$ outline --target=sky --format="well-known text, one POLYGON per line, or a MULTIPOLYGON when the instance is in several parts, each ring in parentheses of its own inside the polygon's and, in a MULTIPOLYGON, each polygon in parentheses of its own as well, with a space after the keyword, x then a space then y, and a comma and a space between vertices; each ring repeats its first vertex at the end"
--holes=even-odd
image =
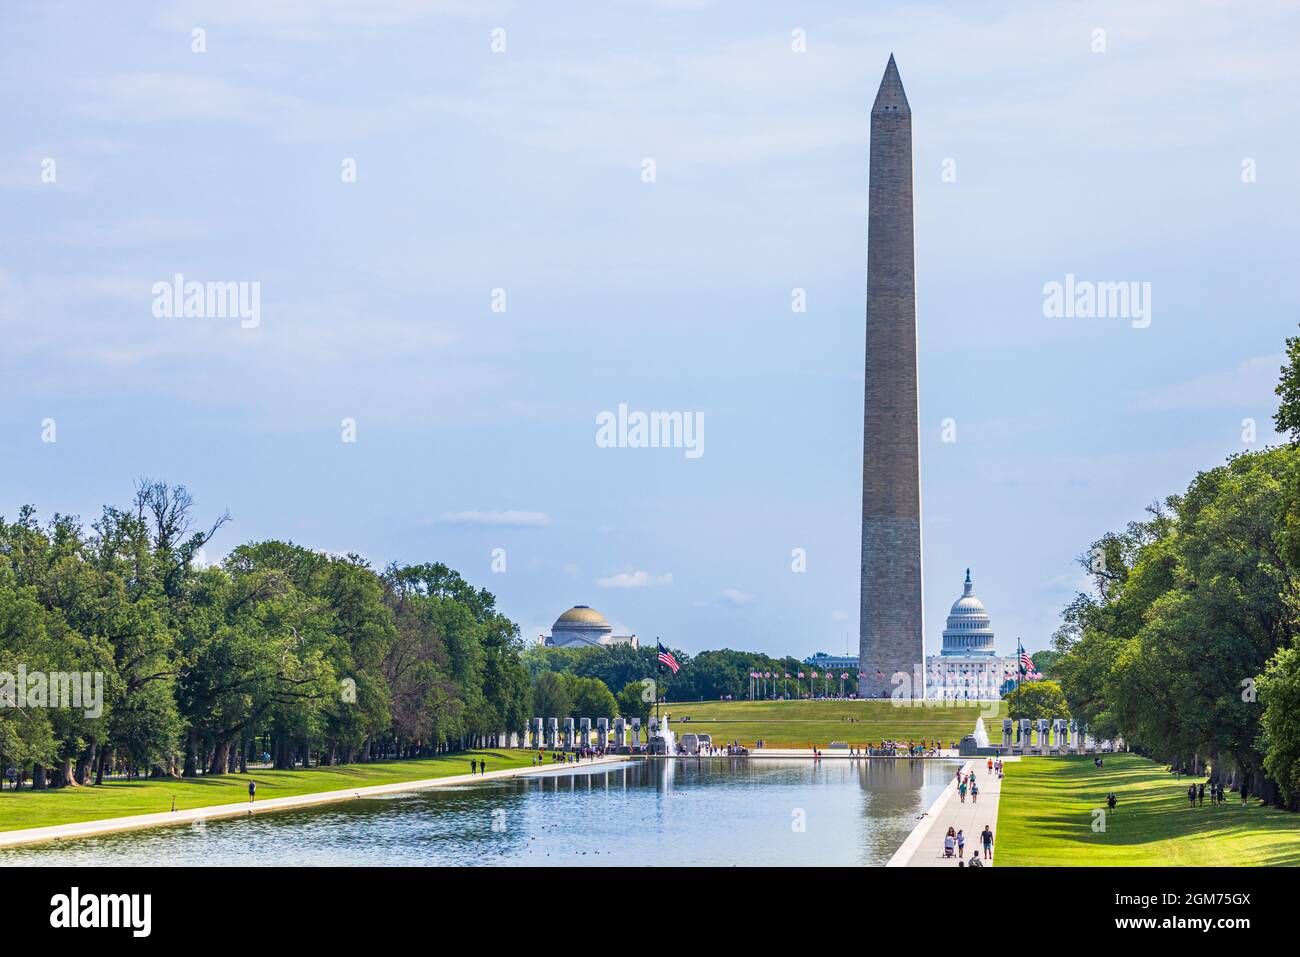
POLYGON ((969 566, 1003 650, 1044 648, 1085 575, 1076 560, 1093 542, 1232 454, 1278 442, 1270 421, 1285 338, 1296 331, 1300 10, 1285 2, 1017 3, 510 2, 401 0, 103 4, 54 2, 8 8, 0 35, 0 407, 0 516, 27 504, 93 521, 104 504, 125 504, 145 476, 188 486, 201 520, 232 513, 205 556, 213 562, 239 543, 275 537, 384 564, 443 561, 486 589, 531 638, 574 603, 601 609, 617 629, 692 652, 719 646, 801 656, 857 650, 869 108, 892 51, 913 111, 926 642, 932 652, 969 566), (1045 286, 1067 279, 1150 284, 1149 319, 1045 315, 1045 286), (623 405, 704 422, 699 449, 603 447, 596 418, 623 405), (161 316, 157 286, 176 277, 257 291, 256 316, 161 316))

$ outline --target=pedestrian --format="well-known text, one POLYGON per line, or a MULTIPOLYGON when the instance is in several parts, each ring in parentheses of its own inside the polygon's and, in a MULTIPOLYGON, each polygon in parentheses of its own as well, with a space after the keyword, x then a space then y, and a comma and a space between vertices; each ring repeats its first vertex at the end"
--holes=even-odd
POLYGON ((473 759, 471 761, 471 775, 475 774, 477 771, 477 760, 473 759))
POLYGON ((1198 806, 1204 806, 1205 791, 1205 787, 1204 783, 1198 784, 1197 795, 1197 800, 1198 806))
POLYGON ((981 834, 981 842, 983 850, 983 854, 985 858, 991 859, 993 842, 993 832, 987 823, 981 834))
POLYGON ((249 803, 252 804, 255 798, 256 786, 256 781, 250 780, 248 784, 249 803))
POLYGON ((479 764, 479 774, 486 774, 486 760, 481 760, 479 764))
POLYGON ((993 772, 994 762, 992 757, 989 757, 987 761, 987 773, 992 774, 993 772))
POLYGON ((964 804, 966 799, 967 787, 965 781, 962 781, 958 788, 961 803, 964 804))
POLYGON ((972 805, 976 804, 979 791, 978 784, 975 782, 971 782, 971 791, 972 805))
POLYGON ((1117 802, 1117 797, 1113 791, 1107 795, 1107 805, 1109 810, 1112 811, 1115 809, 1117 802))
POLYGON ((956 835, 956 840, 958 851, 958 856, 964 859, 964 833, 960 828, 956 835))
POLYGON ((1196 788, 1194 784, 1189 785, 1187 793, 1189 801, 1189 806, 1194 808, 1196 805, 1196 788))

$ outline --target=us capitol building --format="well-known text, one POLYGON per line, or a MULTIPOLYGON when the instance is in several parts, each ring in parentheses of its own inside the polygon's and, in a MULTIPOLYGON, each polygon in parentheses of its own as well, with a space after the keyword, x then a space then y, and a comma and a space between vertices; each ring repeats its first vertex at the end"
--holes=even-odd
POLYGON ((603 614, 585 605, 577 605, 559 616, 553 626, 551 636, 539 636, 538 644, 547 647, 568 647, 572 648, 597 646, 628 645, 635 649, 640 645, 636 635, 614 635, 612 627, 603 614))
POLYGON ((999 657, 996 652, 990 618, 982 602, 972 593, 971 570, 967 569, 963 594, 952 606, 944 629, 941 654, 927 656, 925 672, 925 697, 929 699, 970 700, 989 700, 1001 697, 1001 688, 1008 679, 1014 677, 1018 663, 1015 657, 999 657))

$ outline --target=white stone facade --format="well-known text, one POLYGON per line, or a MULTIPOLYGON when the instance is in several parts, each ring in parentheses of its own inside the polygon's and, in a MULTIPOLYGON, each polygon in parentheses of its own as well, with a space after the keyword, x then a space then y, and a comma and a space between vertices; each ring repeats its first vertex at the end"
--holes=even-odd
POLYGON ((943 635, 942 653, 927 657, 925 672, 926 697, 930 699, 963 700, 997 700, 1006 681, 1014 677, 1018 661, 1013 657, 997 656, 991 620, 982 602, 973 594, 970 573, 968 568, 963 594, 952 606, 943 635))

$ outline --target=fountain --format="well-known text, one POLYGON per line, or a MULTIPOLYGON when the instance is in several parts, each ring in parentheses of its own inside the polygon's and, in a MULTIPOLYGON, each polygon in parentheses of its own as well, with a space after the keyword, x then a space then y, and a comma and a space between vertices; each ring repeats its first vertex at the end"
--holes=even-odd
POLYGON ((649 739, 649 750, 651 754, 659 754, 674 755, 676 751, 675 734, 668 727, 668 715, 664 715, 662 719, 652 718, 649 739))
POLYGON ((974 732, 974 736, 977 746, 982 749, 990 746, 989 737, 984 724, 983 717, 978 717, 974 732))

